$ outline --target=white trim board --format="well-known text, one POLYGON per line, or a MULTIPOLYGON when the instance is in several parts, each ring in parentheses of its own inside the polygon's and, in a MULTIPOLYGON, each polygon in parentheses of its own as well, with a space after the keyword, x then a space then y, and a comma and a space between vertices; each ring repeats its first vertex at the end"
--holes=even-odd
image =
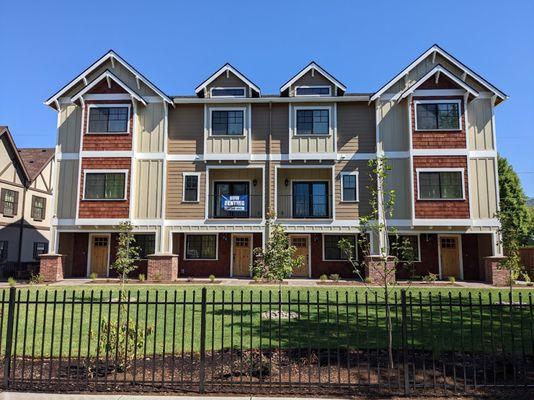
POLYGON ((82 200, 85 201, 124 201, 128 200, 127 192, 126 188, 128 187, 128 177, 129 169, 84 169, 83 173, 84 179, 82 200), (86 180, 88 172, 89 174, 112 173, 121 173, 125 175, 123 193, 124 191, 124 198, 120 199, 86 199, 85 195, 87 184, 86 186, 87 180, 86 180))
POLYGON ((340 88, 344 92, 346 92, 346 86, 339 81, 330 74, 316 63, 317 62, 312 61, 305 67, 299 72, 291 78, 280 88, 280 93, 286 90, 309 71, 312 70, 317 71, 333 84, 336 88, 340 88))
POLYGON ((452 201, 465 200, 465 168, 416 168, 417 180, 417 187, 418 191, 417 196, 417 200, 424 201, 452 201), (462 194, 462 198, 421 198, 420 181, 420 172, 426 173, 425 172, 437 173, 442 172, 461 172, 462 194))
POLYGON ((219 233, 204 232, 206 233, 184 233, 183 238, 184 236, 183 245, 183 260, 188 261, 219 261, 218 255, 219 247, 219 233), (215 251, 215 258, 204 259, 202 258, 187 258, 187 236, 216 236, 215 251))

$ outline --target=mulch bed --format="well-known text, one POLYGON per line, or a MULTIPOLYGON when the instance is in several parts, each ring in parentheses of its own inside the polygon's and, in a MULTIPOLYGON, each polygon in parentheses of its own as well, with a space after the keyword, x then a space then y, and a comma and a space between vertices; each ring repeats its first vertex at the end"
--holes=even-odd
MULTIPOLYGON (((164 281, 130 281, 125 284, 130 286, 131 284, 140 285, 146 284, 153 285, 155 284, 160 285, 173 285, 190 284, 197 285, 220 284, 224 281, 220 280, 216 280, 212 281, 208 279, 193 279, 189 280, 164 281)), ((106 280, 102 281, 98 280, 96 281, 92 281, 84 283, 91 285, 97 284, 111 284, 115 285, 120 284, 120 281, 106 280)))
POLYGON ((249 285, 288 285, 288 282, 286 281, 280 281, 282 282, 276 281, 262 281, 264 280, 255 281, 253 280, 248 282, 249 285))

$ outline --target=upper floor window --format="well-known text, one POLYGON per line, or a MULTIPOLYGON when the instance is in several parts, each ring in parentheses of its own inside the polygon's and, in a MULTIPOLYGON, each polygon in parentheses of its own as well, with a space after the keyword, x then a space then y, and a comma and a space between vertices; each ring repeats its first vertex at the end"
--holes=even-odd
POLYGON ((295 91, 296 96, 330 96, 331 94, 331 87, 329 86, 299 86, 297 87, 296 88, 296 93, 295 91))
POLYGON ((36 196, 32 196, 32 200, 31 217, 35 220, 41 221, 45 219, 46 203, 46 199, 42 197, 36 196))
POLYGON ((48 251, 48 243, 44 242, 34 242, 33 251, 33 258, 35 259, 39 259, 39 256, 42 254, 46 254, 48 251))
POLYGON ((2 262, 6 260, 8 255, 8 243, 10 242, 3 240, 5 241, 0 241, 0 262, 2 262))
POLYGON ((246 89, 243 87, 229 87, 223 88, 225 87, 221 88, 211 88, 211 96, 214 97, 245 97, 246 89))
POLYGON ((12 190, 6 189, 2 189, 0 195, 0 211, 4 216, 8 217, 12 217, 17 214, 18 202, 18 192, 12 190))
POLYGON ((329 109, 316 109, 312 110, 296 110, 297 130, 297 135, 325 135, 329 134, 329 109))
POLYGON ((244 110, 213 110, 211 115, 212 129, 212 135, 243 135, 244 131, 244 110))
POLYGON ((183 202, 199 202, 199 177, 200 179, 199 173, 183 173, 183 202))
POLYGON ((89 122, 88 133, 104 133, 108 132, 113 133, 121 133, 128 132, 129 111, 129 107, 125 106, 118 107, 118 106, 112 107, 89 107, 89 122))
POLYGON ((125 200, 126 172, 86 172, 85 179, 85 184, 84 199, 95 200, 125 200))
POLYGON ((138 248, 138 259, 147 259, 147 256, 155 253, 155 234, 135 234, 134 236, 135 240, 135 244, 138 248))
POLYGON ((354 202, 358 201, 358 171, 352 172, 341 172, 341 201, 346 202, 354 202))
POLYGON ((416 130, 460 130, 460 101, 448 102, 424 102, 416 102, 416 130))
POLYGON ((418 171, 419 192, 419 199, 426 200, 442 200, 456 200, 463 199, 463 170, 455 170, 453 171, 418 171))

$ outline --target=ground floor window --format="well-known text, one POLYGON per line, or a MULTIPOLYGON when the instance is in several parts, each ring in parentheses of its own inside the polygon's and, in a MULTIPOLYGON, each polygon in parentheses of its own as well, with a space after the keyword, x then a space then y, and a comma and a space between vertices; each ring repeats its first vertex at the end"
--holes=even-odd
POLYGON ((390 255, 397 257, 401 261, 420 261, 419 246, 419 235, 389 235, 389 251, 390 255), (404 248, 403 244, 407 241, 408 245, 406 249, 402 249, 404 248))
POLYGON ((7 259, 8 253, 8 241, 0 241, 0 262, 4 261, 7 259))
POLYGON ((185 253, 186 259, 216 259, 217 253, 216 255, 217 239, 216 235, 186 235, 186 249, 185 253))
POLYGON ((35 259, 39 259, 39 256, 42 254, 46 254, 48 251, 48 243, 44 242, 34 242, 33 251, 33 258, 35 259))
POLYGON ((138 253, 138 259, 147 259, 147 256, 155 253, 155 234, 135 234, 135 244, 138 248, 139 252, 138 253))
POLYGON ((356 235, 324 235, 324 260, 348 260, 347 254, 341 250, 339 246, 339 242, 343 239, 347 240, 353 247, 353 258, 356 258, 357 254, 356 249, 356 235))

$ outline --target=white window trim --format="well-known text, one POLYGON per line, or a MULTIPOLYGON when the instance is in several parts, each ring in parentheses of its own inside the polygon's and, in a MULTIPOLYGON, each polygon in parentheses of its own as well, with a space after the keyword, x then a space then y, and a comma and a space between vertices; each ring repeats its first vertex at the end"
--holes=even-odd
MULTIPOLYGON (((334 210, 335 196, 334 189, 335 185, 335 181, 321 178, 317 179, 302 179, 290 179, 289 184, 290 184, 291 212, 291 219, 302 220, 331 220, 335 219, 335 208, 334 210), (328 193, 327 197, 328 203, 328 214, 331 214, 324 217, 294 217, 294 206, 293 202, 294 194, 293 190, 294 188, 294 183, 327 183, 328 193)), ((315 166, 310 166, 311 169, 315 166)))
POLYGON ((454 201, 465 200, 465 185, 464 168, 417 168, 416 170, 417 176, 418 200, 425 201, 454 201), (449 198, 445 199, 441 198, 431 199, 421 198, 420 193, 421 195, 420 184, 420 172, 461 172, 462 192, 462 198, 449 198))
MULTIPOLYGON (((420 233, 411 233, 397 232, 398 236, 402 237, 403 236, 416 236, 417 238, 418 256, 416 260, 415 258, 413 262, 421 263, 421 248, 420 233)), ((403 262, 401 259, 400 262, 403 262)), ((389 243, 389 239, 388 237, 388 241, 389 243)), ((390 236, 395 236, 393 235, 392 235, 390 236)))
POLYGON ((341 172, 340 175, 341 198, 340 202, 351 203, 355 203, 359 202, 359 171, 351 171, 349 172, 341 172), (354 200, 345 200, 344 197, 344 179, 343 181, 344 176, 356 176, 356 199, 354 200))
POLYGON ((357 261, 359 256, 358 247, 358 235, 357 233, 351 234, 353 233, 329 233, 327 234, 322 234, 322 261, 325 262, 351 262, 347 259, 326 259, 325 252, 325 245, 326 243, 324 239, 327 236, 353 236, 355 240, 355 247, 353 257, 357 261))
POLYGON ((332 87, 331 86, 323 85, 300 85, 295 87, 295 97, 327 97, 331 96, 332 87), (328 88, 328 94, 307 94, 301 95, 303 94, 298 94, 298 89, 300 89, 301 88, 328 88))
POLYGON ((184 236, 184 260, 193 261, 218 261, 218 254, 219 238, 219 234, 217 233, 211 233, 205 232, 207 233, 199 233, 191 234, 185 233, 184 236), (215 236, 216 238, 215 258, 188 258, 187 255, 187 238, 190 236, 215 236))
POLYGON ((208 110, 208 118, 207 125, 208 133, 209 137, 218 138, 242 138, 248 136, 249 129, 249 125, 248 123, 249 119, 247 113, 247 107, 210 107, 208 110), (227 135, 213 134, 212 129, 212 115, 214 111, 243 111, 243 133, 240 135, 227 135))
POLYGON ((292 137, 303 138, 325 137, 329 137, 333 135, 334 128, 333 123, 333 117, 334 115, 332 106, 296 106, 292 108, 292 112, 293 116, 291 124, 291 132, 290 133, 292 137), (299 110, 327 110, 329 113, 329 133, 325 134, 298 134, 297 125, 297 115, 299 110))
POLYGON ((245 98, 246 96, 246 87, 211 87, 210 90, 210 97, 217 98, 245 98), (213 89, 217 90, 226 89, 230 89, 234 90, 237 89, 242 89, 244 94, 240 95, 234 95, 236 96, 229 95, 225 96, 221 95, 213 95, 213 89))
POLYGON ((83 195, 82 200, 87 201, 123 201, 127 200, 127 190, 126 190, 128 182, 128 176, 129 170, 125 169, 84 169, 83 195), (86 193, 86 188, 87 176, 88 172, 89 174, 96 173, 122 173, 125 175, 124 184, 124 197, 121 199, 89 199, 85 197, 86 193))
POLYGON ((182 196, 182 202, 187 203, 197 203, 199 202, 200 194, 199 195, 200 189, 200 183, 201 173, 199 172, 183 172, 182 196), (188 176, 196 176, 197 178, 197 183, 196 200, 185 200, 185 189, 186 177, 188 176))
POLYGON ((92 135, 120 135, 129 134, 130 132, 131 107, 131 104, 107 104, 103 103, 101 104, 89 104, 87 108, 88 110, 86 125, 85 134, 92 135), (122 107, 120 108, 128 107, 127 127, 126 131, 120 132, 95 132, 89 131, 90 121, 90 116, 91 108, 112 108, 114 107, 122 107))
POLYGON ((432 100, 414 100, 415 127, 415 131, 420 132, 459 132, 463 130, 462 117, 462 100, 456 99, 436 99, 432 100), (459 128, 455 129, 419 129, 417 125, 418 118, 417 117, 417 104, 458 104, 458 108, 459 128))

